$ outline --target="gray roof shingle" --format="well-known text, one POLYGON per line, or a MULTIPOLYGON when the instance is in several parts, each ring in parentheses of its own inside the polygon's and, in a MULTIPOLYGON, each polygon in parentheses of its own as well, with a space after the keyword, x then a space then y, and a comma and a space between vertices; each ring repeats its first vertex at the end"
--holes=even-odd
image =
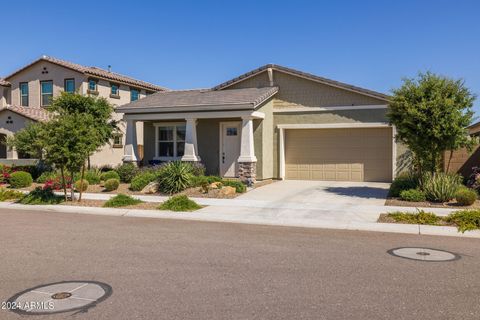
POLYGON ((266 87, 262 88, 251 88, 216 91, 210 89, 186 90, 159 92, 148 96, 140 100, 118 107, 116 111, 133 108, 139 108, 158 107, 162 108, 183 107, 217 106, 234 105, 249 105, 253 109, 260 104, 278 92, 278 87, 266 87))

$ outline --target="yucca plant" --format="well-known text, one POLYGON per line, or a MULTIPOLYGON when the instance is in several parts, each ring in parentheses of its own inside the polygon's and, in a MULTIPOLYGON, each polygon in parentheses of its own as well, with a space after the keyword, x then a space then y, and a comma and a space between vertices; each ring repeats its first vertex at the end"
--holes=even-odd
POLYGON ((191 185, 191 181, 193 177, 193 169, 191 164, 186 162, 177 161, 173 161, 165 165, 162 169, 159 175, 159 190, 164 193, 170 194, 174 194, 180 192, 184 190, 191 185))
POLYGON ((436 202, 447 202, 453 199, 457 191, 462 184, 462 177, 456 174, 451 174, 441 172, 433 174, 427 173, 423 174, 420 183, 420 187, 424 192, 427 199, 428 200, 436 202))

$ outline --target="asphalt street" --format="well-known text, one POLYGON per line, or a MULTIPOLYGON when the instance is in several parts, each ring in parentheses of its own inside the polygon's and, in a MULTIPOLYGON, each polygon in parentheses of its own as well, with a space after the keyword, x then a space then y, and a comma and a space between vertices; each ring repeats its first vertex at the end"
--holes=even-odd
POLYGON ((196 319, 436 319, 480 319, 480 239, 296 228, 138 218, 0 210, 0 302, 4 303, 17 293, 36 286, 65 281, 96 281, 108 284, 112 289, 111 296, 91 308, 65 313, 40 316, 22 316, 8 310, 0 310, 0 319, 196 319), (411 260, 392 256, 386 251, 398 247, 424 247, 450 251, 460 255, 461 259, 447 262, 430 262, 411 260))

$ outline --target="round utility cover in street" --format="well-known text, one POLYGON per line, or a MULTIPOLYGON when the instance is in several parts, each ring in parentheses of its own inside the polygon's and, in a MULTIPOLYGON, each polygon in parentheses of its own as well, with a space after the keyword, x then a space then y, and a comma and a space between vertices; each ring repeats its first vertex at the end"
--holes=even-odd
POLYGON ((391 255, 403 258, 414 260, 426 261, 433 262, 440 262, 451 261, 460 259, 459 255, 451 252, 440 250, 428 248, 414 247, 404 247, 400 248, 396 248, 386 251, 391 255))
POLYGON ((8 300, 9 305, 12 306, 11 311, 21 314, 28 314, 35 315, 59 313, 68 312, 78 310, 86 310, 94 306, 100 302, 108 298, 112 292, 112 288, 108 285, 104 283, 92 281, 66 281, 42 285, 20 292, 8 300))

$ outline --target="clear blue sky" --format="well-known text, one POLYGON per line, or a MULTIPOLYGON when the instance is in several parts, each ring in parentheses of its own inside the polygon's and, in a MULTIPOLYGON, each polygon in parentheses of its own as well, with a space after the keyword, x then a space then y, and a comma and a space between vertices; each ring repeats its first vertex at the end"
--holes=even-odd
MULTIPOLYGON (((326 77, 386 93, 401 83, 401 78, 415 76, 417 72, 428 70, 455 78, 463 78, 474 93, 480 96, 480 1, 451 0, 351 1, 153 1, 104 1, 85 2, 71 1, 25 1, 6 1, 2 6, 2 31, 0 57, 0 75, 5 76, 19 67, 45 54, 87 65, 93 65, 106 68, 110 63, 115 71, 174 89, 209 87, 267 63, 276 63, 326 77)), ((480 103, 477 99, 475 111, 480 115, 480 103)))

